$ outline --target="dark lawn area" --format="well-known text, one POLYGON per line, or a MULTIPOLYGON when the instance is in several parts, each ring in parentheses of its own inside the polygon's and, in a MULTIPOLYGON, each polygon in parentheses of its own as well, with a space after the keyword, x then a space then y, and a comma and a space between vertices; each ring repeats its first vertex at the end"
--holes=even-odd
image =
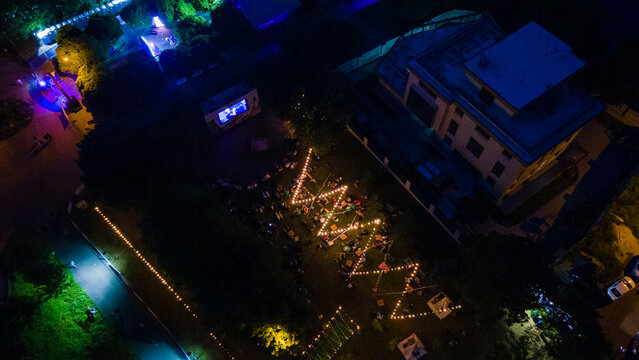
MULTIPOLYGON (((224 358, 222 354, 208 336, 209 328, 194 319, 160 282, 157 278, 135 254, 110 228, 94 210, 88 209, 83 212, 76 212, 73 217, 82 230, 96 245, 105 256, 123 275, 139 295, 167 327, 186 351, 198 355, 199 360, 224 358)), ((123 218, 123 213, 110 207, 106 207, 101 210, 107 214, 127 238, 176 290, 183 297, 190 300, 191 296, 190 292, 183 287, 184 284, 177 284, 172 280, 171 275, 163 271, 154 254, 140 243, 136 222, 118 221, 123 218)), ((128 221, 132 218, 130 214, 126 214, 128 221)))
MULTIPOLYGON (((492 342, 475 330, 471 312, 463 309, 442 320, 433 315, 413 319, 391 320, 389 316, 401 296, 409 271, 397 271, 382 275, 357 275, 352 278, 355 288, 349 289, 346 282, 338 272, 340 268, 337 258, 343 251, 340 241, 327 250, 318 248, 319 240, 315 233, 310 231, 311 223, 310 216, 303 214, 295 215, 293 211, 287 211, 282 222, 283 226, 290 226, 301 239, 302 247, 302 262, 311 301, 310 305, 314 320, 305 328, 318 330, 326 320, 325 316, 333 313, 340 305, 361 328, 361 333, 353 336, 336 355, 336 359, 402 359, 400 352, 392 345, 415 332, 423 341, 433 359, 469 358, 470 354, 478 356, 482 353, 482 346, 492 342), (384 310, 387 314, 381 322, 382 330, 375 324, 373 313, 377 310, 377 299, 384 299, 384 310), (450 340, 447 334, 450 330, 451 337, 460 341, 454 348, 447 345, 450 340), (469 334, 475 332, 476 336, 461 337, 463 329, 469 334), (373 294, 373 287, 377 287, 377 294, 373 294), (324 319, 318 319, 320 313, 324 319)), ((335 140, 336 146, 334 150, 318 159, 314 157, 310 164, 315 182, 306 179, 305 184, 312 191, 318 191, 326 178, 342 177, 342 185, 350 185, 347 194, 353 196, 367 195, 369 199, 365 206, 363 224, 382 216, 388 220, 379 226, 388 230, 392 246, 387 264, 391 267, 405 265, 404 259, 419 262, 422 281, 426 287, 423 298, 414 293, 406 295, 397 313, 402 312, 406 304, 414 303, 413 313, 428 312, 426 301, 443 289, 455 300, 454 294, 443 284, 438 284, 424 260, 430 256, 455 256, 457 249, 455 243, 389 174, 384 173, 383 169, 367 151, 348 134, 335 140), (392 215, 382 208, 391 202, 398 209, 392 215), (362 182, 356 189, 353 185, 357 178, 362 182), (429 252, 429 256, 425 256, 418 251, 429 252)), ((305 150, 301 148, 296 169, 287 171, 274 180, 285 187, 292 185, 299 174, 306 154, 305 150)), ((360 271, 377 270, 377 266, 383 261, 383 254, 377 249, 367 251, 368 259, 360 271)), ((355 215, 350 213, 338 216, 337 226, 341 228, 349 225, 355 215)), ((274 221, 272 215, 265 212, 262 216, 265 221, 274 221)), ((356 263, 357 257, 352 254, 345 257, 356 263)), ((357 235, 354 230, 344 234, 352 238, 357 235)), ((312 339, 316 333, 309 331, 307 338, 312 339)), ((275 246, 286 240, 284 235, 282 239, 278 239, 275 246)))
POLYGON ((211 177, 219 177, 228 182, 244 186, 259 182, 266 174, 271 172, 284 157, 290 146, 289 132, 280 119, 270 112, 263 112, 217 136, 212 142, 207 151, 205 162, 203 165, 205 174, 211 177))
MULTIPOLYGON (((356 287, 349 289, 346 282, 338 272, 340 263, 336 258, 343 252, 341 242, 326 250, 318 247, 317 229, 310 231, 311 220, 305 215, 296 215, 293 208, 281 208, 282 201, 290 203, 290 196, 275 200, 276 185, 292 189, 308 151, 302 147, 298 152, 296 168, 284 171, 263 183, 255 190, 237 190, 218 186, 213 190, 244 218, 257 226, 270 222, 274 224, 274 235, 265 237, 275 252, 281 250, 284 244, 299 250, 305 288, 308 293, 308 322, 301 325, 303 344, 309 344, 339 307, 361 327, 334 356, 338 359, 402 359, 394 344, 415 332, 426 346, 430 359, 464 359, 480 357, 498 340, 494 335, 484 333, 475 325, 472 311, 464 307, 441 321, 433 314, 413 319, 390 319, 390 315, 401 296, 409 271, 397 271, 382 275, 354 275, 351 281, 356 287), (385 316, 380 322, 374 320, 378 299, 383 299, 385 316), (292 243, 283 229, 289 227, 301 238, 298 244, 292 243), (284 216, 280 224, 275 217, 275 212, 278 208, 284 216), (458 345, 448 346, 449 340, 458 340, 458 345), (266 199, 262 195, 265 190, 272 195, 266 199), (262 213, 252 209, 264 205, 262 213), (378 294, 372 293, 376 285, 378 294)), ((351 135, 343 135, 336 139, 334 149, 319 158, 313 157, 310 174, 316 179, 316 183, 305 182, 309 189, 317 191, 326 178, 343 177, 342 184, 349 185, 348 196, 367 195, 362 223, 381 217, 386 218, 379 228, 388 232, 392 245, 387 263, 390 267, 403 266, 408 259, 419 263, 420 277, 425 288, 423 297, 414 293, 405 295, 397 313, 401 315, 406 304, 414 304, 413 313, 428 312, 426 300, 443 290, 456 302, 455 293, 432 272, 427 260, 445 261, 446 257, 455 257, 458 250, 455 243, 376 161, 351 135), (383 209, 386 204, 392 204, 397 209, 391 213, 383 209), (361 181, 357 189, 353 185, 357 178, 361 181)), ((127 278, 143 298, 178 338, 187 350, 208 356, 216 351, 205 335, 211 324, 204 325, 193 322, 178 302, 172 300, 168 292, 124 243, 90 210, 78 216, 84 230, 127 278)), ((191 298, 189 289, 198 286, 190 283, 174 284, 170 274, 163 273, 152 252, 138 243, 139 235, 136 221, 127 221, 116 215, 111 218, 121 229, 185 299, 191 298)), ((241 357, 263 358, 255 350, 250 339, 232 339, 220 333, 223 343, 230 345, 231 352, 241 357)), ((371 249, 362 271, 376 270, 384 255, 378 249, 371 249)), ((347 226, 355 214, 338 215, 337 227, 347 226)), ((198 304, 195 298, 192 302, 195 309, 205 309, 207 304, 198 304)), ((294 266, 288 268, 284 254, 282 264, 293 272, 299 271, 294 266)), ((118 214, 114 209, 104 208, 106 214, 118 214)), ((357 236, 354 230, 345 234, 350 237, 357 236)), ((357 261, 353 254, 345 258, 357 261)))

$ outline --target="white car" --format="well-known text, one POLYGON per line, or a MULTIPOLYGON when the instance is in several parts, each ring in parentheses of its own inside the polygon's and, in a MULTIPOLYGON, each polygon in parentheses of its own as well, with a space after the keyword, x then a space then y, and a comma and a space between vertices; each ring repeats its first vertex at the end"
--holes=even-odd
POLYGON ((623 278, 617 281, 608 288, 607 293, 610 298, 614 301, 620 298, 624 295, 632 290, 635 286, 634 282, 629 276, 624 276, 623 278))

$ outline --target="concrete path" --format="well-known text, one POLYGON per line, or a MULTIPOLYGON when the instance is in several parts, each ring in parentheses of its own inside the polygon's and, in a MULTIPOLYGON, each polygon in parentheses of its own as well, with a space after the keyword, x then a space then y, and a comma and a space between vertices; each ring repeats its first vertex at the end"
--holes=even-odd
POLYGON ((61 234, 53 242, 56 253, 63 263, 74 262, 76 267, 70 269, 76 280, 93 300, 103 315, 113 323, 118 333, 128 341, 140 359, 167 360, 189 359, 175 339, 159 320, 126 283, 121 274, 83 238, 82 234, 71 225, 68 236, 61 234))

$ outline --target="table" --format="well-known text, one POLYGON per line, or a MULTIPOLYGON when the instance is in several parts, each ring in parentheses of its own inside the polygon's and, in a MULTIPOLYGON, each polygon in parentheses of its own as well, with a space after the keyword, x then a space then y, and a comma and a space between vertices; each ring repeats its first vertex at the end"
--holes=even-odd
POLYGON ((346 260, 345 264, 347 267, 351 267, 353 264, 352 260, 346 260))
POLYGON ((333 223, 330 227, 330 229, 334 231, 337 230, 337 226, 334 224, 333 223))
POLYGON ((383 299, 379 299, 378 301, 377 299, 377 303, 378 307, 382 307, 384 306, 384 302, 383 299))
POLYGON ((347 235, 343 234, 342 234, 338 237, 342 240, 346 240, 347 239, 347 235))

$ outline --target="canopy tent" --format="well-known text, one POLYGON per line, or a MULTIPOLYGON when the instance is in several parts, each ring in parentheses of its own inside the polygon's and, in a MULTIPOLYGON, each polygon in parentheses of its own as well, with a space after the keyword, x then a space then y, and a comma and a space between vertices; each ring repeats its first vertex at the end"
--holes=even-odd
POLYGON ((419 338, 413 333, 407 338, 400 342, 397 346, 403 355, 406 360, 418 360, 428 353, 427 352, 424 346, 419 338))
POLYGON ((451 300, 447 297, 445 293, 441 292, 431 298, 427 303, 429 307, 433 312, 440 320, 446 317, 452 312, 451 308, 453 305, 451 300))

